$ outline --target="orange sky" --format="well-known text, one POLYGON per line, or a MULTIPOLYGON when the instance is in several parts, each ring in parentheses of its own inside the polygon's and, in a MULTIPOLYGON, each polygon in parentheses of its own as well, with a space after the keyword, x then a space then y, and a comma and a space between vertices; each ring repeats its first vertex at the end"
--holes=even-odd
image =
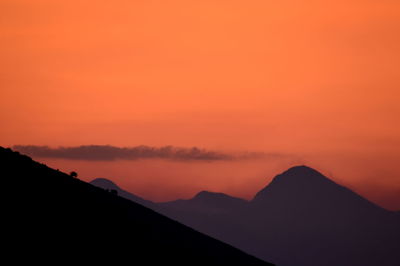
MULTIPOLYGON (((234 0, 106 1, 0 0, 0 144, 4 146, 19 144, 75 146, 85 144, 109 144, 118 146, 155 145, 197 146, 217 150, 260 151, 290 154, 293 159, 282 162, 238 162, 234 165, 169 163, 165 162, 118 162, 100 172, 89 162, 79 162, 79 170, 86 179, 103 173, 142 195, 161 200, 178 196, 188 197, 198 188, 221 190, 248 197, 267 182, 268 178, 294 163, 307 163, 386 207, 400 209, 400 104, 400 2, 396 0, 341 0, 335 1, 287 0, 277 1, 255 0, 242 1, 234 0), (159 189, 148 189, 158 183, 159 189), (169 178, 160 176, 167 171, 169 178), (195 182, 202 177, 201 185, 195 182)), ((75 168, 76 162, 63 162, 58 167, 75 168)))

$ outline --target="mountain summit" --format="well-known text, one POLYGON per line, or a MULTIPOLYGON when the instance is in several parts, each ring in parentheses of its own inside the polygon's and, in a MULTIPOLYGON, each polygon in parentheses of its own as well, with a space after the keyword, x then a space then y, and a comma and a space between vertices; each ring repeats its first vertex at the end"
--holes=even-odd
POLYGON ((278 175, 263 189, 257 193, 252 201, 255 204, 274 209, 281 208, 288 210, 310 212, 310 211, 328 213, 329 215, 342 213, 351 216, 356 213, 360 214, 367 212, 365 215, 371 215, 371 212, 386 212, 386 211, 345 187, 334 182, 317 171, 307 166, 295 166, 278 175))
POLYGON ((310 186, 311 185, 324 182, 325 183, 333 183, 333 182, 316 170, 310 167, 303 165, 299 166, 295 166, 290 168, 281 174, 275 177, 274 180, 282 182, 297 182, 297 184, 300 184, 301 182, 305 183, 310 186))
POLYGON ((275 193, 279 194, 279 196, 291 195, 304 196, 309 196, 314 193, 317 198, 318 194, 326 192, 325 190, 329 190, 335 187, 340 187, 338 185, 323 175, 319 172, 307 166, 295 166, 282 173, 278 175, 273 179, 269 185, 256 194, 253 201, 257 201, 274 196, 275 193))

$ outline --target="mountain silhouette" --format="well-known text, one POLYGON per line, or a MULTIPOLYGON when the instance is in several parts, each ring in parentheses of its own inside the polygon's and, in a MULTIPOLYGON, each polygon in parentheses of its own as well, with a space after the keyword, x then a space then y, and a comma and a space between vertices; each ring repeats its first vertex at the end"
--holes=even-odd
MULTIPOLYGON (((397 265, 400 258, 400 249, 397 244, 400 240, 400 221, 390 212, 381 208, 348 189, 334 182, 315 170, 306 166, 296 166, 275 177, 270 184, 256 194, 251 203, 251 208, 248 215, 258 218, 262 224, 258 227, 254 225, 252 231, 262 232, 258 237, 263 238, 260 243, 269 243, 265 247, 270 247, 272 243, 264 240, 279 238, 283 248, 273 247, 274 255, 273 261, 280 265, 291 265, 297 262, 302 265, 397 265), (287 252, 291 252, 291 256, 287 256, 287 252)), ((262 253, 257 245, 252 252, 262 258, 262 253)))
POLYGON ((97 187, 108 190, 115 190, 119 196, 140 204, 144 206, 146 206, 151 207, 154 203, 150 201, 144 199, 140 197, 126 191, 122 189, 113 182, 110 180, 103 178, 98 178, 93 180, 89 183, 97 187))
POLYGON ((187 207, 192 208, 196 208, 197 211, 205 211, 224 212, 229 211, 246 206, 248 202, 242 199, 230 196, 223 193, 219 193, 206 191, 202 191, 197 194, 191 199, 187 200, 182 200, 182 199, 174 201, 162 203, 159 203, 158 206, 170 208, 176 208, 181 209, 187 207))
POLYGON ((390 212, 374 204, 348 189, 334 182, 317 171, 307 166, 295 166, 275 177, 266 187, 259 191, 251 201, 247 201, 229 196, 221 193, 201 192, 191 199, 155 204, 153 209, 202 232, 232 245, 260 258, 269 260, 277 265, 286 266, 298 265, 303 266, 315 265, 334 266, 370 266, 374 265, 389 266, 400 265, 400 218, 397 212, 390 212))
POLYGON ((37 262, 54 265, 61 263, 119 264, 148 265, 270 265, 233 247, 211 238, 140 205, 99 188, 56 170, 50 168, 16 152, 0 147, 0 162, 5 200, 2 214, 3 220, 3 254, 15 264, 23 261, 31 263, 37 262))
POLYGON ((347 220, 351 217, 355 219, 362 218, 358 215, 365 215, 367 219, 380 214, 388 213, 387 211, 374 204, 358 195, 352 191, 342 186, 337 184, 312 168, 305 166, 295 166, 275 177, 270 184, 256 194, 252 201, 253 205, 261 205, 265 208, 279 212, 286 211, 292 214, 304 212, 310 212, 335 216, 342 215, 346 215, 347 220))

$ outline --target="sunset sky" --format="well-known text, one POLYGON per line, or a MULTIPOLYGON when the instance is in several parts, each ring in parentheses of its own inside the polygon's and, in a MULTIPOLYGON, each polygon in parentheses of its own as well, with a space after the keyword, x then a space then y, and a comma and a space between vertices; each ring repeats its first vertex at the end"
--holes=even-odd
POLYGON ((73 147, 83 145, 111 145, 117 147, 135 147, 141 145, 156 147, 171 146, 186 148, 192 147, 229 154, 262 153, 266 155, 230 160, 118 159, 101 161, 80 159, 34 158, 53 167, 68 171, 76 170, 81 178, 88 181, 97 177, 109 178, 124 188, 143 197, 157 201, 191 197, 200 190, 220 191, 249 199, 277 174, 294 165, 306 164, 386 208, 400 209, 400 0, 339 0, 335 1, 287 0, 278 1, 258 0, 232 0, 108 1, 0 0, 0 145, 10 147, 14 145, 39 145, 73 147))

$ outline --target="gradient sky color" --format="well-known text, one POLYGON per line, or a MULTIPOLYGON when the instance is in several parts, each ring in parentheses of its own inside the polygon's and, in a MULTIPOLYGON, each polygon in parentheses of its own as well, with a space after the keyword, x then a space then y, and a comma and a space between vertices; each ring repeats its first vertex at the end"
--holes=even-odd
POLYGON ((206 164, 159 162, 115 162, 107 168, 92 163, 49 160, 56 168, 77 169, 86 180, 99 176, 113 178, 132 191, 159 200, 190 196, 198 189, 213 189, 248 197, 266 183, 269 178, 295 163, 306 163, 380 204, 393 209, 400 209, 400 76, 400 2, 395 0, 345 0, 331 1, 293 0, 273 1, 257 0, 241 1, 235 0, 103 1, 0 0, 0 144, 6 146, 18 144, 29 145, 71 146, 97 144, 123 146, 150 145, 157 146, 172 145, 186 147, 195 146, 218 150, 271 152, 285 154, 290 159, 267 161, 239 162, 228 166, 226 162, 206 164))

